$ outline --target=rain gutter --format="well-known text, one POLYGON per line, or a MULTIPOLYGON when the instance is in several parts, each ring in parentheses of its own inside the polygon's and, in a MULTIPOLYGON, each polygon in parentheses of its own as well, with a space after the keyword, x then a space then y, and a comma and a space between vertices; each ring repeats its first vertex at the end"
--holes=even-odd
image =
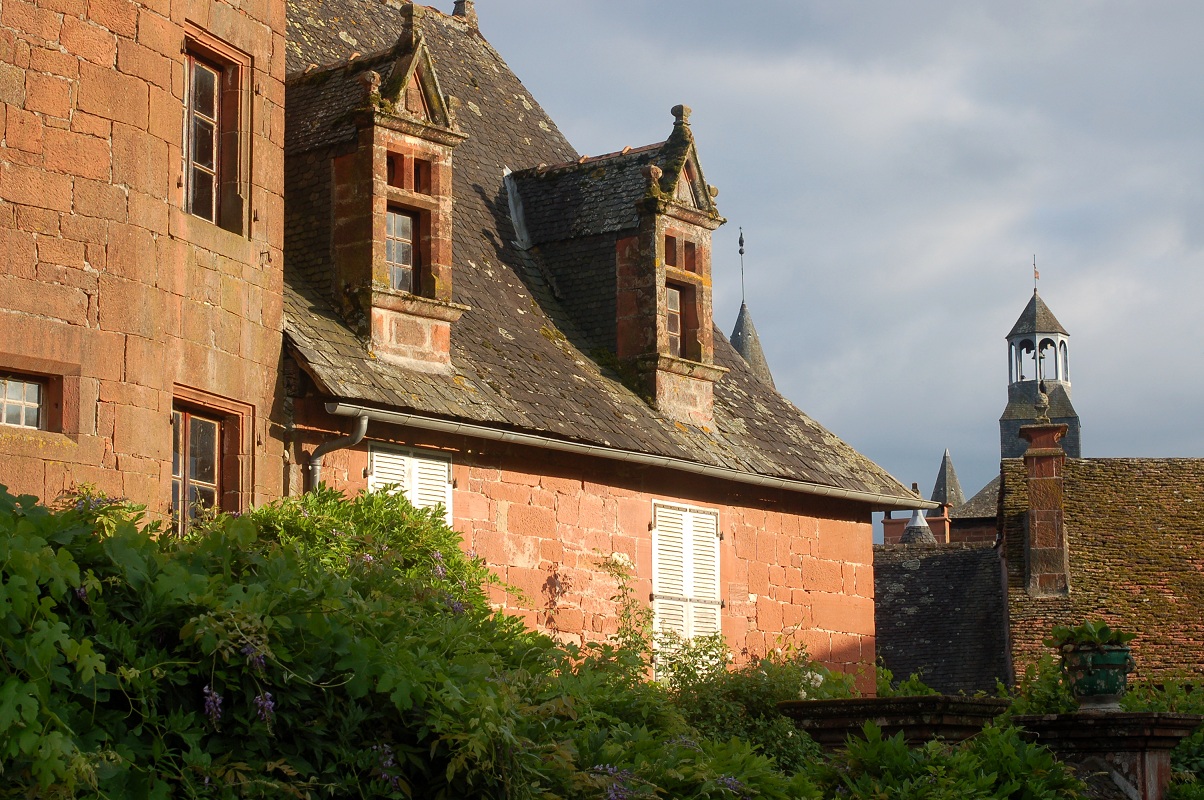
POLYGON ((431 431, 541 448, 670 470, 803 494, 869 503, 874 510, 899 509, 936 509, 940 504, 917 497, 902 497, 847 489, 803 481, 768 476, 671 457, 577 442, 400 412, 371 408, 337 401, 325 403, 326 412, 334 415, 358 417, 380 422, 431 431))

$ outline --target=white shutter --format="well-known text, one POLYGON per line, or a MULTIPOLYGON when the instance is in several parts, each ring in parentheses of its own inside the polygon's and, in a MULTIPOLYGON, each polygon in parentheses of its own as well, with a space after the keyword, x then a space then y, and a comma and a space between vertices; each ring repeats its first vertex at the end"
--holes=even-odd
POLYGON ((368 487, 370 491, 378 491, 390 486, 403 492, 412 505, 418 508, 432 508, 443 506, 447 523, 452 523, 451 492, 451 462, 444 458, 434 458, 409 451, 372 447, 370 451, 370 469, 368 487))
POLYGON ((370 470, 368 484, 369 491, 378 491, 388 486, 396 485, 401 491, 405 491, 410 485, 410 464, 406 454, 396 451, 382 449, 373 447, 370 451, 370 470))
POLYGON ((654 508, 653 551, 653 600, 654 626, 657 631, 671 631, 688 638, 716 633, 721 631, 719 561, 718 517, 716 512, 656 504, 654 508))
POLYGON ((406 494, 415 506, 421 508, 432 508, 443 506, 445 519, 448 525, 452 524, 450 462, 446 460, 414 456, 414 477, 413 490, 406 494))
POLYGON ((653 590, 654 594, 684 600, 687 595, 686 585, 687 547, 684 510, 678 508, 658 505, 654 507, 654 519, 653 542, 654 553, 653 590))

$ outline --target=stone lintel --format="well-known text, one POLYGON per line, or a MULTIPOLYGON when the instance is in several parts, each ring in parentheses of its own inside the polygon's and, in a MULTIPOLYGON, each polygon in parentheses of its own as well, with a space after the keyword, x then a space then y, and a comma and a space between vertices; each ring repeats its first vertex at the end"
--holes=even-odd
POLYGON ((469 306, 381 288, 372 288, 369 307, 402 313, 425 319, 438 320, 453 323, 457 321, 465 311, 471 310, 469 306))

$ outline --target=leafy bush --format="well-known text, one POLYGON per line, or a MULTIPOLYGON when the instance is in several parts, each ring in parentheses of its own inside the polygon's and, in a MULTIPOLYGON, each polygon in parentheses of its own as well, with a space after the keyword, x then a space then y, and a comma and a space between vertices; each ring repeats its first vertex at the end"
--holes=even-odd
POLYGON ((1051 637, 1044 641, 1045 646, 1054 648, 1061 651, 1071 648, 1084 649, 1101 649, 1108 646, 1127 646, 1137 635, 1113 629, 1101 621, 1087 621, 1077 626, 1056 626, 1052 629, 1051 637))
POLYGON ((862 737, 850 737, 847 749, 839 752, 831 760, 813 766, 809 776, 825 797, 840 796, 851 800, 887 798, 902 800, 960 800, 964 798, 1007 798, 1039 800, 1081 797, 1084 785, 1045 748, 1026 742, 1014 728, 989 726, 980 734, 955 747, 934 740, 918 748, 909 748, 900 734, 886 738, 874 723, 865 723, 862 737))

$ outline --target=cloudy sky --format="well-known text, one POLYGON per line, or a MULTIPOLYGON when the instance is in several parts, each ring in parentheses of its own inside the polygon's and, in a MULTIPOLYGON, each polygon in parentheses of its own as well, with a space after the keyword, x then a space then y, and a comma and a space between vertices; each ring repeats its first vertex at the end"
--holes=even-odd
POLYGON ((581 153, 598 154, 662 140, 672 128, 671 106, 689 104, 706 179, 720 189, 719 205, 729 223, 714 235, 715 315, 720 327, 729 332, 741 300, 736 228, 746 231, 746 295, 779 389, 800 407, 901 479, 929 494, 943 450, 949 447, 967 495, 977 491, 998 470, 998 418, 1006 402, 1006 334, 1033 292, 1031 260, 1037 256, 1041 294, 1071 335, 1071 375, 1086 456, 1204 456, 1204 359, 1200 321, 1204 293, 1204 3, 1191 2, 909 0, 720 2, 713 0, 477 0, 482 30, 581 153))

